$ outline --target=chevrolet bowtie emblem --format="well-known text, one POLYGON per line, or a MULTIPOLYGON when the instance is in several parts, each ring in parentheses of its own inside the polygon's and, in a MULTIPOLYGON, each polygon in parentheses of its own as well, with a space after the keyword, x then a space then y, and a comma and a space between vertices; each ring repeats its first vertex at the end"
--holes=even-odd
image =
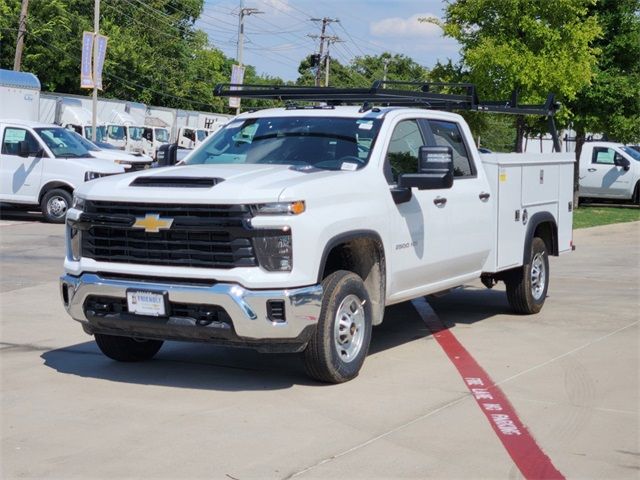
POLYGON ((161 218, 159 214, 152 214, 148 213, 143 217, 136 217, 136 221, 132 227, 135 228, 143 228, 145 232, 152 233, 156 233, 163 229, 169 229, 171 226, 174 220, 173 218, 161 218))

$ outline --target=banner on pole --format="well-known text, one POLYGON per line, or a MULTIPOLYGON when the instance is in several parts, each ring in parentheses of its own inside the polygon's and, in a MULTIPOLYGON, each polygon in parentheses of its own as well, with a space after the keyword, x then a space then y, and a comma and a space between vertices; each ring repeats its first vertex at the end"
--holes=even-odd
POLYGON ((82 43, 81 79, 80 84, 80 88, 94 88, 94 81, 92 71, 92 55, 94 39, 94 35, 93 32, 83 32, 82 43))
MULTIPOLYGON (((243 83, 244 74, 245 70, 244 66, 237 65, 233 65, 232 68, 231 81, 230 83, 239 85, 243 83)), ((229 97, 229 108, 239 108, 241 99, 238 97, 229 97)), ((235 87, 231 86, 229 90, 237 90, 242 87, 235 87)))
POLYGON ((108 37, 99 34, 95 36, 94 51, 94 56, 93 60, 94 72, 94 79, 95 87, 101 90, 103 89, 102 82, 102 74, 106 53, 108 37))

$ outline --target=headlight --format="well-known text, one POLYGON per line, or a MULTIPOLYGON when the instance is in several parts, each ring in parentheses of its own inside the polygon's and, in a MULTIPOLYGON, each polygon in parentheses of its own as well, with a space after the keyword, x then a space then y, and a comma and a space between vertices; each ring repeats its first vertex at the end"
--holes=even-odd
POLYGON ((123 160, 115 160, 114 162, 117 164, 122 165, 125 169, 129 169, 133 166, 132 165, 130 162, 123 160))
POLYGON ((297 215, 302 213, 306 210, 305 201, 296 201, 292 202, 281 202, 271 203, 252 205, 251 208, 254 215, 297 215))
POLYGON ((80 210, 84 210, 85 203, 85 199, 78 197, 74 195, 72 204, 72 208, 75 209, 80 210))
POLYGON ((253 240, 255 249, 259 264, 263 268, 269 271, 291 271, 292 267, 292 245, 290 231, 286 235, 283 231, 283 235, 256 237, 253 240))
POLYGON ((85 182, 88 181, 103 177, 104 176, 109 175, 107 174, 106 174, 98 172, 92 172, 88 171, 86 172, 85 173, 85 182))

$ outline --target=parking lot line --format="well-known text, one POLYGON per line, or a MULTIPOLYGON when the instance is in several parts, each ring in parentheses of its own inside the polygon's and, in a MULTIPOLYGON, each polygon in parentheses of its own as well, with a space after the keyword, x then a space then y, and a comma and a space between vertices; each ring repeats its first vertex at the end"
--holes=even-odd
POLYGON ((544 453, 526 427, 519 418, 517 413, 504 393, 459 341, 447 326, 446 327, 432 311, 424 299, 419 299, 412 302, 416 310, 431 331, 435 339, 461 375, 465 384, 471 393, 499 439, 522 474, 527 479, 562 479, 566 478, 555 467, 549 457, 544 453))

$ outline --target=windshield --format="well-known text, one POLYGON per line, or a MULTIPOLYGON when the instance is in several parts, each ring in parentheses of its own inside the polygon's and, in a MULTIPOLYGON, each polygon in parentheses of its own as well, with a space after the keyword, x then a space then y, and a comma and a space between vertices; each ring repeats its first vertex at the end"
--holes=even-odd
MULTIPOLYGON (((96 141, 99 142, 105 141, 106 137, 106 127, 104 126, 98 126, 96 130, 96 141)), ((88 127, 85 127, 85 135, 88 140, 92 140, 92 132, 93 128, 90 126, 86 126, 88 127)))
POLYGON ((353 170, 366 165, 380 127, 380 120, 359 118, 323 117, 265 117, 233 121, 211 136, 207 140, 185 163, 190 164, 215 164, 250 163, 312 166, 323 169, 336 170, 353 170))
POLYGON ((140 127, 135 127, 131 126, 129 128, 128 126, 129 136, 132 140, 141 140, 144 128, 140 127))
POLYGON ((73 158, 90 157, 88 150, 81 143, 76 134, 66 129, 59 127, 52 127, 50 128, 37 128, 35 129, 39 134, 42 139, 51 150, 55 157, 66 158, 73 158))
POLYGON ((197 130, 197 138, 199 142, 201 142, 205 140, 207 136, 207 131, 205 130, 197 130))
POLYGON ((622 150, 631 157, 635 160, 640 161, 640 152, 631 147, 624 146, 626 147, 621 147, 622 150))
POLYGON ((155 128, 155 130, 156 140, 163 143, 168 143, 169 141, 169 133, 167 129, 161 128, 155 128))
POLYGON ((125 140, 126 138, 125 129, 123 126, 117 125, 111 125, 107 127, 108 138, 115 140, 125 140))
POLYGON ((95 144, 90 141, 86 139, 81 135, 74 131, 71 131, 73 137, 89 151, 100 151, 100 147, 99 149, 95 144))

